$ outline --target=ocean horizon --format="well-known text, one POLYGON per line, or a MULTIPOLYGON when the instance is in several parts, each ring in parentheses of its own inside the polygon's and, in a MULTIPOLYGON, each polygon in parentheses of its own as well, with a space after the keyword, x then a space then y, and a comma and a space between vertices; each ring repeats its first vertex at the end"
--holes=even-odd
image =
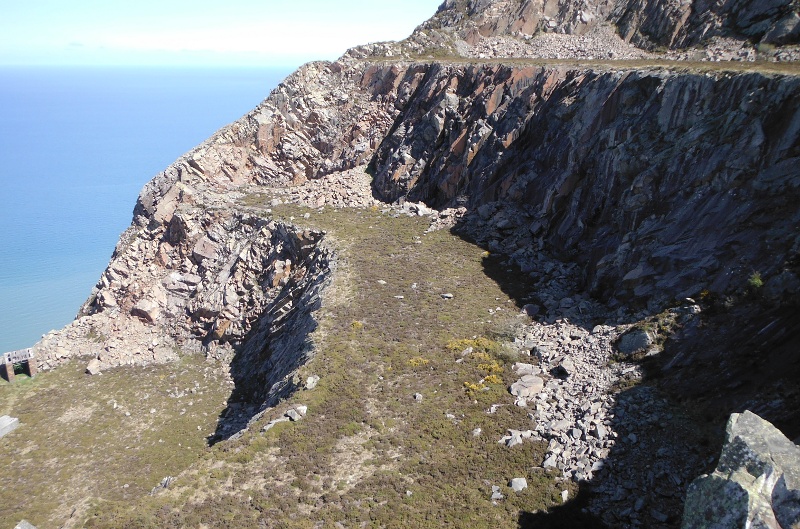
POLYGON ((38 67, 0 67, 0 154, 0 180, 4 189, 0 196, 0 324, 0 353, 32 346, 46 333, 72 321, 106 267, 120 234, 130 225, 136 200, 143 185, 186 152, 257 106, 292 69, 288 68, 38 67))

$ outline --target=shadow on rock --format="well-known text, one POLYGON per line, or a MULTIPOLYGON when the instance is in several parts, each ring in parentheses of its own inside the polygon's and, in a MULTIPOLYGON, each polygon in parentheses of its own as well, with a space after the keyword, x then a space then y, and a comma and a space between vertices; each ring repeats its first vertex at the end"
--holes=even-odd
POLYGON ((314 346, 310 335, 318 327, 314 314, 321 306, 321 292, 330 281, 331 269, 331 256, 327 250, 317 249, 308 261, 307 270, 303 277, 289 282, 278 297, 267 308, 246 338, 236 349, 229 371, 235 385, 226 407, 220 415, 215 433, 207 439, 212 444, 239 436, 248 426, 260 418, 264 412, 292 394, 300 387, 296 376, 297 370, 308 362, 314 355, 314 346))
POLYGON ((521 512, 518 519, 518 529, 608 529, 598 517, 588 513, 587 506, 590 493, 586 485, 582 483, 578 495, 561 506, 553 508, 546 512, 535 513, 521 512))
POLYGON ((731 413, 738 413, 749 410, 768 420, 793 440, 800 435, 800 360, 800 308, 793 304, 780 305, 757 299, 747 299, 727 308, 708 303, 701 316, 682 328, 666 341, 663 353, 643 364, 646 377, 657 381, 661 388, 685 406, 696 410, 705 421, 714 421, 723 427, 731 413))
POLYGON ((551 324, 559 319, 565 319, 588 330, 599 324, 616 325, 637 322, 630 309, 612 300, 611 305, 599 303, 583 289, 586 282, 585 272, 578 264, 557 259, 531 242, 529 235, 516 242, 499 228, 482 219, 480 212, 468 212, 451 231, 455 235, 487 251, 483 261, 484 273, 496 282, 501 289, 516 305, 519 310, 526 312, 534 321, 551 324), (523 244, 515 251, 508 251, 516 244, 523 244))

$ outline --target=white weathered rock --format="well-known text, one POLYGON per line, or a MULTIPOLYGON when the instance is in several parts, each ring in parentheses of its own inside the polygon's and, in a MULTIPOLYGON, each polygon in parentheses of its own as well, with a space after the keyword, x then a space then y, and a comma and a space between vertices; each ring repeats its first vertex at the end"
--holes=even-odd
POLYGON ((516 382, 510 386, 510 392, 511 394, 524 399, 528 399, 533 397, 541 391, 544 387, 544 382, 539 376, 528 374, 530 375, 525 375, 516 382))
POLYGON ((320 379, 320 377, 316 375, 312 375, 312 376, 307 377, 305 384, 305 389, 308 390, 314 390, 317 385, 320 379))
POLYGON ((498 486, 492 486, 492 491, 490 499, 494 501, 496 500, 500 500, 504 499, 504 495, 500 492, 500 487, 498 486))
POLYGON ((100 360, 95 358, 89 361, 86 368, 86 372, 90 375, 95 375, 100 374, 101 370, 101 364, 100 360))
POLYGON ((509 486, 516 492, 520 492, 528 487, 527 479, 523 478, 514 478, 510 481, 509 486))

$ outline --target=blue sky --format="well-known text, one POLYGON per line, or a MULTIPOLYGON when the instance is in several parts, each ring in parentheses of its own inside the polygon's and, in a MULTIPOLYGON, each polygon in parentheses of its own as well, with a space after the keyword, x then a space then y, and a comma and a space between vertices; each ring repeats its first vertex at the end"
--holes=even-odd
POLYGON ((307 0, 290 2, 273 0, 39 0, 0 0, 0 65, 82 65, 293 66, 309 60, 336 58, 353 45, 382 40, 400 40, 435 12, 442 0, 307 0))

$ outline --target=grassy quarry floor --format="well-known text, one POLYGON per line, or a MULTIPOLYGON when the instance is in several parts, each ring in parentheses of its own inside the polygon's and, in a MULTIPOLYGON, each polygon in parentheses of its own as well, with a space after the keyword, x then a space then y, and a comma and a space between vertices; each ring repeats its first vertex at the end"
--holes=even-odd
POLYGON ((0 476, 0 525, 11 528, 23 517, 42 529, 58 527, 515 527, 522 511, 533 512, 561 504, 563 490, 575 491, 574 485, 540 469, 545 447, 529 441, 510 450, 497 442, 510 427, 524 429, 529 422, 525 409, 516 407, 506 388, 514 380, 510 369, 518 353, 502 345, 519 316, 519 308, 484 271, 494 259, 480 248, 443 230, 426 234, 427 219, 392 216, 374 210, 312 210, 294 206, 278 206, 272 215, 328 231, 328 242, 338 253, 337 268, 318 317, 321 325, 313 337, 319 351, 299 377, 320 376, 317 388, 299 392, 267 413, 240 438, 208 446, 206 442, 232 389, 220 365, 190 356, 177 363, 147 368, 119 368, 94 377, 83 374, 83 362, 0 386, 0 413, 20 417, 21 427, 1 440, 7 467, 0 476), (281 423, 264 433, 261 427, 301 403, 309 408, 302 421, 281 423), (516 494, 506 485, 512 477, 526 477, 528 488, 516 494), (492 502, 492 486, 499 486, 506 499, 492 502), (152 491, 167 475, 176 477, 169 486, 152 491), (490 375, 483 390, 469 390, 490 375), (485 412, 492 404, 502 404, 493 415, 485 412), (461 355, 471 345, 473 353, 461 355))

